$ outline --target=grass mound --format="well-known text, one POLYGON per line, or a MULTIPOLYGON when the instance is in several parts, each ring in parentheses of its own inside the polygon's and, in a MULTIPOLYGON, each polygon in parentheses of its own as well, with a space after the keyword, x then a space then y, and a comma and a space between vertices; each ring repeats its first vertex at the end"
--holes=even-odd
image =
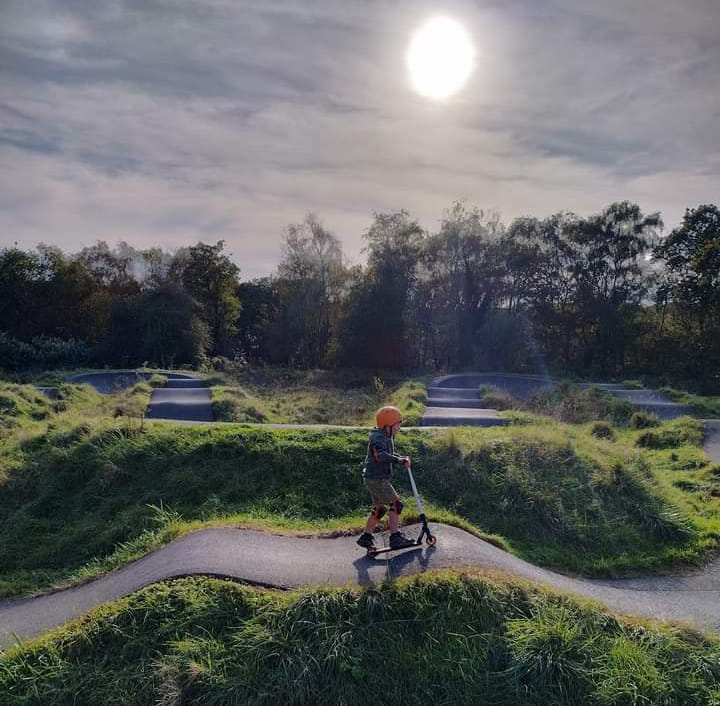
POLYGON ((590 432, 593 436, 599 439, 605 439, 613 442, 616 438, 612 426, 608 423, 603 421, 593 422, 590 432))
POLYGON ((687 405, 691 407, 695 413, 704 418, 720 418, 720 396, 711 396, 697 395, 665 387, 659 390, 673 401, 678 403, 687 405))
POLYGON ((604 421, 623 426, 627 426, 635 410, 632 404, 626 400, 619 399, 607 390, 592 387, 584 389, 570 383, 564 382, 556 386, 541 389, 531 394, 526 403, 528 408, 535 413, 551 416, 563 422, 574 424, 582 424, 594 421, 604 421))
POLYGON ((512 581, 448 572, 399 581, 366 590, 311 590, 283 595, 210 579, 187 579, 151 586, 130 597, 96 610, 88 617, 32 645, 16 648, 0 656, 0 691, 15 704, 79 703, 166 704, 242 704, 246 705, 326 703, 365 706, 370 685, 382 685, 383 699, 398 705, 428 703, 443 705, 492 703, 498 706, 669 704, 714 704, 720 696, 720 641, 677 628, 621 620, 593 606, 512 581))
POLYGON ((478 391, 482 402, 484 406, 491 409, 500 410, 511 409, 517 404, 510 394, 492 385, 480 385, 478 391))
POLYGON ((11 384, 0 382, 0 439, 9 438, 12 431, 22 427, 32 426, 33 422, 48 420, 55 415, 65 412, 72 408, 91 405, 100 401, 100 395, 88 386, 67 384, 60 384, 54 390, 52 398, 30 385, 11 384))
POLYGON ((701 446, 704 435, 704 427, 702 422, 689 417, 682 417, 669 422, 661 429, 645 432, 636 439, 636 446, 652 449, 661 449, 676 448, 688 444, 701 446))
POLYGON ((391 404, 400 408, 404 415, 406 427, 420 424, 427 397, 424 381, 416 380, 407 381, 394 378, 385 379, 366 373, 351 371, 294 371, 282 369, 229 365, 225 371, 216 373, 208 380, 213 387, 213 409, 216 419, 222 421, 246 423, 260 422, 309 424, 372 425, 374 412, 382 405, 391 404))
POLYGON ((23 419, 41 420, 46 418, 53 412, 53 405, 51 400, 41 392, 28 385, 20 385, 0 383, 0 428, 8 429, 19 425, 23 419))
MULTIPOLYGON (((0 482, 0 596, 14 595, 49 581, 75 576, 88 563, 102 571, 135 557, 176 536, 194 522, 218 521, 314 531, 360 530, 370 503, 360 475, 367 439, 366 432, 350 430, 278 430, 236 427, 181 427, 158 424, 144 427, 129 420, 119 425, 92 425, 81 419, 23 440, 0 482)), ((537 428, 519 426, 492 430, 463 430, 440 436, 418 431, 402 433, 397 448, 413 458, 417 482, 435 521, 449 522, 479 533, 503 536, 515 551, 532 561, 557 568, 604 574, 632 569, 639 570, 702 557, 712 543, 706 529, 699 533, 658 486, 641 452, 623 457, 623 444, 616 444, 609 455, 607 443, 584 436, 573 439, 560 426, 537 428)), ((406 474, 398 472, 394 481, 400 493, 410 498, 406 474)), ((416 516, 411 502, 402 517, 410 521, 416 516)))

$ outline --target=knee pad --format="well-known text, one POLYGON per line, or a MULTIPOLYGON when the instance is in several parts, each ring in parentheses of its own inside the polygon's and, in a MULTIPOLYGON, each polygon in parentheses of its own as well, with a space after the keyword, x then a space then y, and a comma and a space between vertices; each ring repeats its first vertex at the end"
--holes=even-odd
POLYGON ((403 508, 403 504, 402 501, 398 499, 398 500, 394 501, 390 506, 391 511, 395 511, 399 516, 403 508))
POLYGON ((386 513, 386 507, 383 505, 375 505, 372 511, 372 515, 378 520, 382 519, 382 518, 386 513))

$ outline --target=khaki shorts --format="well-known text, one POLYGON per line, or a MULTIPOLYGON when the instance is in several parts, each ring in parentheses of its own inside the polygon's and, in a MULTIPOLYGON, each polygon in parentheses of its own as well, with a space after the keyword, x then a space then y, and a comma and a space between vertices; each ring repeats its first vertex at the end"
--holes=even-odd
POLYGON ((364 482, 372 497, 373 504, 378 505, 387 505, 393 502, 399 497, 389 480, 376 478, 365 478, 364 482))

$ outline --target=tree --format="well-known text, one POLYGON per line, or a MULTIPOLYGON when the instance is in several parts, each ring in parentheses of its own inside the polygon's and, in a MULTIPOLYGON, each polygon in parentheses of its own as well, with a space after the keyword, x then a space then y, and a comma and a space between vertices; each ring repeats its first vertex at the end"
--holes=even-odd
POLYGON ((364 236, 368 244, 368 266, 365 273, 356 273, 345 311, 340 344, 340 358, 345 364, 358 367, 403 369, 414 361, 417 348, 415 338, 417 333, 414 302, 417 294, 416 285, 419 260, 425 235, 418 224, 405 210, 388 214, 375 214, 375 220, 364 236))
POLYGON ((720 388, 720 209, 714 205, 702 205, 694 209, 687 209, 682 222, 654 251, 655 258, 665 264, 666 276, 658 291, 659 304, 668 311, 672 333, 667 344, 675 347, 677 360, 686 376, 700 381, 705 390, 716 390, 720 388))
POLYGON ((457 202, 445 212, 439 233, 426 241, 424 251, 424 264, 431 280, 433 315, 436 334, 434 346, 436 363, 446 363, 448 369, 473 366, 476 353, 480 353, 489 343, 483 339, 482 331, 486 318, 502 295, 505 272, 501 256, 503 227, 495 213, 467 207, 464 203, 457 202))
POLYGON ((21 338, 34 335, 34 316, 37 305, 37 282, 44 272, 40 258, 35 253, 27 253, 14 247, 0 250, 0 331, 7 331, 11 336, 21 338))
POLYGON ((273 349, 272 339, 275 322, 278 321, 281 302, 276 279, 269 277, 241 283, 238 287, 237 294, 243 304, 237 323, 237 332, 240 354, 249 361, 262 362, 285 362, 287 358, 287 345, 283 342, 283 349, 279 352, 273 349))
POLYGON ((167 281, 155 289, 143 293, 139 309, 138 321, 142 343, 141 359, 151 361, 163 367, 185 364, 197 365, 203 358, 209 345, 209 330, 198 314, 197 305, 189 294, 174 282, 167 281))
POLYGON ((573 234, 575 242, 579 247, 576 269, 578 315, 586 324, 586 344, 584 370, 596 370, 603 376, 613 375, 624 370, 627 341, 632 335, 632 316, 638 309, 648 290, 643 257, 656 242, 662 223, 659 213, 644 215, 638 205, 625 201, 611 204, 599 214, 578 222, 573 234))
POLYGON ((201 317, 208 327, 211 337, 211 348, 213 353, 229 355, 232 353, 232 337, 236 332, 236 322, 241 309, 241 303, 237 296, 239 268, 223 253, 225 243, 221 240, 214 245, 200 243, 178 252, 170 269, 170 276, 182 282, 185 289, 201 306, 201 317))
POLYGON ((340 241, 325 228, 314 214, 309 213, 301 224, 290 224, 285 232, 283 252, 283 259, 278 268, 278 290, 281 294, 281 305, 284 309, 284 324, 279 332, 284 340, 287 350, 287 362, 314 367, 324 364, 327 360, 331 341, 339 314, 340 300, 347 278, 340 241))
POLYGON ((654 257, 664 261, 669 276, 667 282, 673 288, 673 295, 676 302, 694 311, 699 315, 706 311, 713 311, 720 303, 720 209, 713 205, 702 205, 695 209, 687 209, 681 225, 674 229, 664 241, 657 245, 654 251, 654 257))
MULTIPOLYGON (((38 297, 42 303, 35 316, 35 322, 40 333, 63 338, 78 338, 93 344, 101 341, 107 333, 107 322, 110 300, 101 283, 93 274, 85 263, 78 258, 67 256, 58 248, 40 243, 37 247, 44 273, 37 285, 38 297)), ((122 298, 118 293, 115 298, 122 298)))

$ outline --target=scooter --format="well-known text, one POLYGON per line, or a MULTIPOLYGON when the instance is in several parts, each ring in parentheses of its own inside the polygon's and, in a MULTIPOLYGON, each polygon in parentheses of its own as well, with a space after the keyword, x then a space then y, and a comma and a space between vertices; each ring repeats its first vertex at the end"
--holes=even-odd
POLYGON ((422 526, 420 533, 414 544, 409 547, 404 547, 397 549, 393 549, 389 547, 383 548, 368 548, 367 553, 367 557, 373 557, 379 554, 394 551, 400 551, 413 547, 419 547, 422 543, 423 537, 428 546, 436 546, 437 539, 430 531, 428 525, 423 504, 417 489, 410 465, 408 464, 407 469, 412 490, 417 506, 422 526))

